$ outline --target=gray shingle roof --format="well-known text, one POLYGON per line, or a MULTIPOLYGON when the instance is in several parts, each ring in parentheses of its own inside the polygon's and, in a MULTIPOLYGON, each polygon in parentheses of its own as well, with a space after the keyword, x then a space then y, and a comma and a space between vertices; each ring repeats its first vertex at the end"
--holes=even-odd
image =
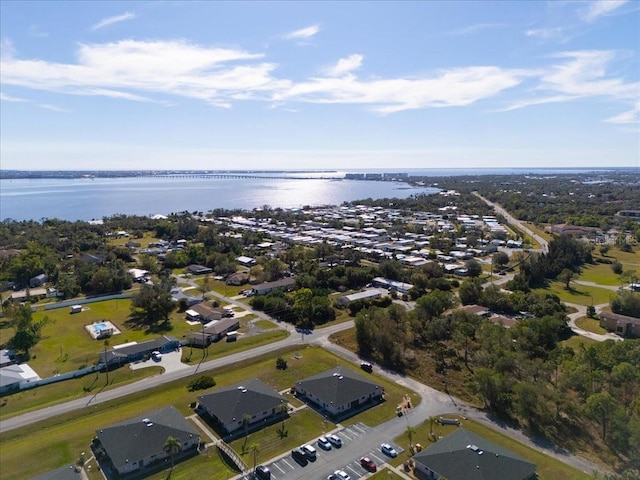
POLYGON ((533 477, 536 470, 536 465, 506 449, 483 438, 463 428, 461 428, 414 456, 414 460, 449 480, 527 480, 533 477))
POLYGON ((267 410, 275 408, 282 403, 286 403, 286 399, 271 387, 256 378, 248 381, 218 390, 198 397, 199 403, 204 407, 221 422, 225 424, 241 420, 244 415, 255 415, 267 410))
POLYGON ((80 480, 83 478, 80 473, 80 472, 76 470, 74 465, 70 465, 62 467, 49 471, 36 477, 32 478, 32 480, 80 480))
POLYGON ((337 407, 348 403, 374 392, 383 393, 383 388, 349 369, 338 367, 308 378, 298 382, 295 384, 327 404, 332 404, 337 407))
POLYGON ((195 428, 172 406, 163 409, 144 414, 114 425, 96 431, 98 438, 117 469, 154 454, 162 454, 164 445, 169 435, 179 440, 183 443, 199 435, 195 428), (150 422, 143 422, 146 418, 150 422))

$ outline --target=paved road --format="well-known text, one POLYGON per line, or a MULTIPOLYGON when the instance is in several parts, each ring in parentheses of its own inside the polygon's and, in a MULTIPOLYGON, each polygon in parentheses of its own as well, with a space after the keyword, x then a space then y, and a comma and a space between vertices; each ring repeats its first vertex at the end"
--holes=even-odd
POLYGON ((530 229, 522 222, 512 216, 511 214, 498 204, 494 203, 482 196, 477 191, 472 193, 482 200, 488 205, 494 208, 495 212, 504 217, 507 222, 515 226, 523 232, 529 235, 539 243, 543 252, 548 252, 548 242, 530 229))

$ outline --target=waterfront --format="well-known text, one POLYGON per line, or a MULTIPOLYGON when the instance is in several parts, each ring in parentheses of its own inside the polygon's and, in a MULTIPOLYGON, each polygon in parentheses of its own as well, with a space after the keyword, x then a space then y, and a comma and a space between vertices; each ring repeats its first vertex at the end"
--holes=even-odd
POLYGON ((141 215, 167 214, 172 212, 197 211, 206 212, 217 208, 232 209, 251 209, 268 205, 273 207, 294 208, 309 205, 340 204, 346 201, 368 198, 403 198, 420 193, 434 193, 436 189, 414 187, 400 182, 364 181, 329 179, 313 179, 297 180, 254 178, 133 178, 62 179, 0 180, 0 219, 27 220, 39 220, 43 218, 56 218, 69 221, 98 219, 116 214, 141 215))

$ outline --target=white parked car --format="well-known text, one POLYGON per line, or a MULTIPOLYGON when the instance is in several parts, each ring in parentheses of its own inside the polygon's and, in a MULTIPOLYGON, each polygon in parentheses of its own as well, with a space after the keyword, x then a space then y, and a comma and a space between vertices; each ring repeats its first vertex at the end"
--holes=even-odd
POLYGON ((381 451, 385 454, 391 457, 395 458, 398 454, 396 450, 390 445, 387 443, 382 443, 380 447, 381 451))
POLYGON ((325 450, 330 450, 331 448, 331 444, 327 438, 323 436, 319 438, 318 437, 317 443, 319 447, 325 450))
POLYGON ((335 447, 341 447, 342 445, 342 441, 337 435, 333 434, 330 434, 326 436, 327 440, 335 447))
POLYGON ((301 448, 307 458, 313 460, 316 458, 316 452, 315 448, 310 445, 303 445, 301 448))
POLYGON ((351 480, 351 478, 345 471, 341 470, 337 470, 332 474, 327 477, 328 480, 351 480))
POLYGON ((152 358, 157 361, 160 361, 162 357, 162 355, 160 351, 152 351, 151 354, 152 358))

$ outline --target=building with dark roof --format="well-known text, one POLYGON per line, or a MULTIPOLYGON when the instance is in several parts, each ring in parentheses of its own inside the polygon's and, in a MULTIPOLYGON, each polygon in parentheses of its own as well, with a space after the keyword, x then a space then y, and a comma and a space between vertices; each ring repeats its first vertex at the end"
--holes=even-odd
POLYGON ((191 346, 205 347, 223 338, 227 333, 238 330, 240 327, 240 323, 238 319, 232 318, 226 318, 209 323, 202 331, 189 333, 187 339, 191 346))
POLYGON ((632 338, 640 338, 640 318, 609 312, 599 312, 600 326, 621 336, 632 338))
POLYGON ((172 406, 166 408, 141 415, 117 424, 96 431, 97 438, 92 445, 97 458, 101 458, 104 452, 106 462, 100 462, 104 472, 116 471, 121 476, 137 473, 141 470, 147 468, 154 469, 169 461, 169 456, 164 450, 164 445, 169 437, 173 437, 180 441, 182 446, 181 451, 176 458, 183 458, 196 453, 200 438, 196 429, 172 406))
POLYGON ((264 295, 274 290, 281 289, 286 291, 290 290, 295 286, 296 282, 295 278, 291 277, 281 279, 272 282, 268 282, 256 285, 251 289, 255 295, 264 295))
POLYGON ((428 448, 416 454, 413 458, 416 464, 416 469, 425 475, 427 479, 468 480, 533 480, 536 476, 536 465, 504 448, 493 443, 461 427, 451 434, 440 440, 428 448))
POLYGON ((74 465, 68 465, 47 472, 32 478, 32 480, 83 480, 83 476, 79 468, 74 465))
POLYGON ((140 343, 132 343, 115 346, 106 352, 100 352, 99 357, 100 363, 116 364, 121 365, 134 361, 141 360, 146 356, 150 355, 152 351, 169 352, 178 348, 181 345, 177 338, 170 336, 164 335, 155 339, 140 343))
POLYGON ((244 419, 250 416, 249 426, 266 419, 274 418, 287 413, 282 411, 280 405, 287 405, 287 400, 271 387, 256 378, 245 382, 218 390, 198 397, 199 405, 212 419, 228 433, 233 432, 244 427, 244 419))
POLYGON ((376 402, 382 400, 384 393, 383 387, 370 381, 361 375, 345 368, 338 367, 305 379, 296 383, 294 388, 297 395, 304 397, 334 416, 343 415, 348 412, 359 408, 369 402, 376 402))

